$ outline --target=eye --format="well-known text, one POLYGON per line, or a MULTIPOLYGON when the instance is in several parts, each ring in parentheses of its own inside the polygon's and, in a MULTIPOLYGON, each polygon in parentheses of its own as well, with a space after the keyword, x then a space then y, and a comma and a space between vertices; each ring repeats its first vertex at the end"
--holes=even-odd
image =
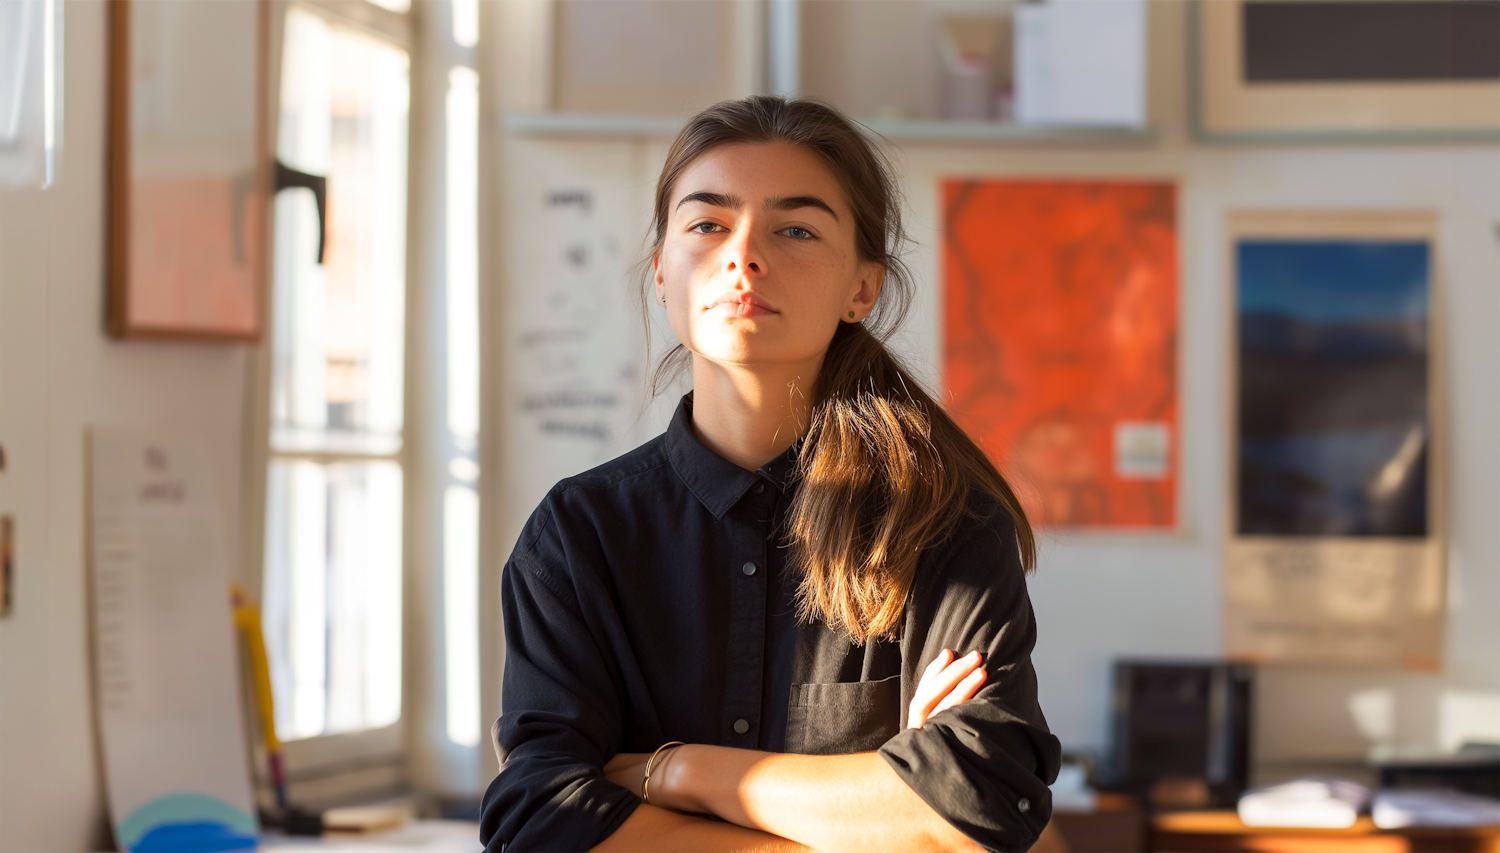
POLYGON ((714 233, 718 230, 722 230, 719 226, 711 222, 702 222, 691 226, 689 230, 696 233, 705 234, 714 233))
POLYGON ((792 238, 798 240, 804 240, 813 239, 814 235, 807 229, 797 226, 793 226, 783 230, 783 233, 792 238))

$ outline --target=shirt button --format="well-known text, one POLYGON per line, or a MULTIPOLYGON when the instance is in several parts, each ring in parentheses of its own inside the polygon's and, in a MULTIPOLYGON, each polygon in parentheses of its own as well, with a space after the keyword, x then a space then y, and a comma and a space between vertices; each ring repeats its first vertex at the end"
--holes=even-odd
POLYGON ((756 483, 752 488, 753 493, 758 495, 763 493, 765 489, 764 483, 756 483))
POLYGON ((1017 803, 1017 807, 1020 812, 1025 813, 1030 810, 1030 804, 1028 798, 1020 798, 1017 803))
POLYGON ((744 575, 749 576, 754 575, 757 570, 757 565, 753 562, 745 562, 742 567, 742 571, 744 575))
POLYGON ((738 734, 744 734, 749 731, 750 726, 747 720, 743 719, 739 719, 734 722, 733 727, 734 731, 738 734))

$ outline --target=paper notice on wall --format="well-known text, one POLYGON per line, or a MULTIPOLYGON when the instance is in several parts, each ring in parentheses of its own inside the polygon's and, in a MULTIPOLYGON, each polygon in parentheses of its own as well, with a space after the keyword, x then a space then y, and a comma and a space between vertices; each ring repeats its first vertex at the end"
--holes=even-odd
POLYGON ((1015 115, 1022 124, 1144 127, 1146 119, 1146 5, 1144 0, 1050 0, 1038 3, 1022 3, 1015 6, 1015 115))
POLYGON ((228 560, 217 487, 201 443, 191 435, 165 430, 95 429, 90 433, 91 553, 95 691, 111 822, 118 847, 127 851, 253 849, 258 826, 253 812, 228 591, 228 560))
POLYGON ((1382 539, 1369 541, 1304 538, 1237 538, 1228 547, 1225 582, 1225 640, 1227 653, 1232 657, 1275 662, 1368 665, 1401 665, 1412 669, 1432 671, 1440 666, 1444 580, 1440 552, 1421 540, 1382 539))
POLYGON ((526 164, 512 173, 510 211, 515 225, 509 232, 507 314, 507 463, 520 505, 531 505, 558 481, 605 462, 660 433, 667 421, 659 411, 645 407, 646 348, 635 275, 649 218, 649 192, 655 171, 632 145, 517 141, 516 163, 526 164))

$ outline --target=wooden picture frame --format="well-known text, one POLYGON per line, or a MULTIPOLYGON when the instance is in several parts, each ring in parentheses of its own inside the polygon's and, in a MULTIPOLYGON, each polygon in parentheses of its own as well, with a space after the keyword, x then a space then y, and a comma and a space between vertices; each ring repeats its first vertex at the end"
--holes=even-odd
MULTIPOLYGON (((1317 79, 1247 80, 1246 0, 1196 0, 1190 7, 1190 117, 1195 136, 1206 141, 1249 142, 1389 141, 1394 142, 1500 142, 1500 79, 1439 79, 1414 75, 1409 79, 1317 79)), ((1257 6, 1295 4, 1298 0, 1255 0, 1257 6)))
MULTIPOLYGON (((1226 408, 1229 431, 1226 478, 1225 647, 1229 658, 1262 662, 1394 666, 1423 671, 1440 670, 1445 596, 1446 486, 1442 301, 1436 215, 1422 212, 1298 212, 1248 211, 1229 216, 1226 408), (1425 258, 1424 300, 1418 317, 1415 274, 1403 308, 1384 315, 1376 304, 1396 304, 1393 294, 1359 294, 1359 317, 1343 316, 1354 302, 1346 297, 1339 308, 1298 272, 1276 272, 1276 252, 1322 252, 1325 246, 1344 253, 1398 250, 1425 258), (1310 308, 1286 310, 1264 295, 1246 294, 1245 279, 1267 282, 1275 277, 1310 308), (1400 448, 1369 449, 1376 430, 1404 432, 1400 448), (1411 401, 1404 411, 1422 413, 1392 416, 1381 400, 1404 397, 1411 401), (1314 376, 1336 348, 1342 364, 1314 376), (1252 249, 1273 260, 1250 261, 1252 249), (1246 365, 1260 374, 1247 383, 1246 365), (1329 388, 1347 398, 1333 401, 1329 388), (1342 525, 1344 535, 1326 534, 1342 525)), ((1321 280, 1356 281, 1326 259, 1318 260, 1321 280)))
POLYGON ((252 342, 261 338, 266 304, 266 236, 271 175, 264 126, 267 109, 267 51, 270 3, 265 0, 217 0, 211 4, 184 0, 114 0, 109 4, 108 251, 107 330, 113 337, 252 342))

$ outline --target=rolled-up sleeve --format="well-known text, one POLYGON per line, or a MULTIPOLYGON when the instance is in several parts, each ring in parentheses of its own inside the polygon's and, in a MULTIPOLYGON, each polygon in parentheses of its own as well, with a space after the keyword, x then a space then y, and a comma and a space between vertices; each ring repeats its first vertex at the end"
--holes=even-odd
POLYGON ((611 835, 639 805, 634 793, 605 779, 601 766, 620 749, 622 722, 618 684, 580 608, 574 579, 566 572, 566 551, 547 529, 546 518, 535 518, 502 575, 502 600, 507 651, 502 685, 505 709, 495 735, 502 768, 485 793, 481 808, 481 840, 492 853, 542 850, 585 851, 611 835))
POLYGON ((938 813, 982 847, 992 851, 1023 851, 1032 846, 1052 814, 1049 784, 1056 778, 1060 757, 1060 744, 1049 732, 1036 698, 1037 684, 1030 657, 1037 633, 1011 520, 998 509, 981 521, 968 522, 946 547, 936 549, 914 592, 903 641, 903 709, 909 704, 923 667, 947 648, 960 655, 977 649, 983 653, 987 684, 973 699, 931 717, 921 729, 904 729, 881 748, 879 752, 905 782, 938 813))

